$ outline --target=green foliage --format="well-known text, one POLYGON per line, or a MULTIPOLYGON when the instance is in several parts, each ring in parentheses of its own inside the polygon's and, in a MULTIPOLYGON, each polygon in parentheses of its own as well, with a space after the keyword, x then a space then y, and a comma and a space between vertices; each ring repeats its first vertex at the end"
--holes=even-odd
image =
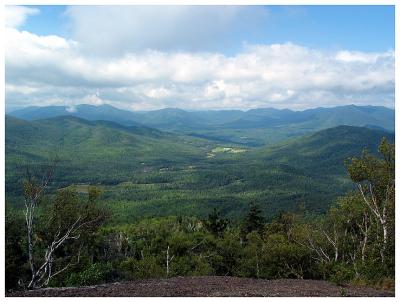
POLYGON ((199 254, 201 255, 195 255, 193 258, 193 269, 190 273, 191 275, 196 276, 200 276, 215 275, 215 271, 210 262, 207 260, 206 256, 199 254))
POLYGON ((395 169, 395 152, 394 145, 389 143, 387 139, 383 138, 378 148, 381 158, 377 158, 369 154, 365 149, 361 158, 352 158, 347 164, 347 169, 352 180, 357 183, 368 181, 376 188, 381 190, 385 188, 387 183, 391 181, 394 177, 395 169))
MULTIPOLYGON (((78 262, 82 264, 87 261, 90 254, 90 246, 93 242, 93 235, 106 220, 108 216, 108 211, 98 203, 99 194, 97 188, 89 188, 89 194, 83 198, 75 191, 71 189, 58 190, 55 196, 43 196, 36 209, 36 213, 33 217, 32 239, 33 249, 32 256, 35 270, 39 271, 38 267, 47 267, 45 273, 50 272, 47 260, 50 254, 52 272, 55 274, 49 277, 50 285, 61 285, 65 277, 78 262), (53 251, 49 253, 51 247, 53 251)), ((26 287, 32 278, 32 272, 28 265, 28 250, 26 222, 22 217, 23 212, 9 207, 6 218, 6 246, 7 256, 6 269, 10 275, 6 284, 7 288, 26 287)), ((74 276, 75 280, 80 280, 86 284, 90 278, 96 279, 100 273, 97 264, 80 275, 80 271, 74 276)), ((27 194, 35 194, 37 188, 34 181, 24 185, 27 194)), ((43 275, 42 279, 48 278, 48 275, 43 275)))
POLYGON ((16 289, 26 283, 29 270, 27 263, 28 257, 25 248, 25 234, 23 226, 25 222, 23 217, 20 212, 14 210, 11 206, 6 204, 5 227, 5 276, 6 274, 5 283, 6 289, 16 289))
POLYGON ((81 272, 77 273, 71 273, 68 278, 66 282, 66 286, 85 286, 104 283, 109 282, 111 273, 113 269, 111 263, 94 263, 87 268, 81 272))
POLYGON ((239 234, 231 232, 227 232, 224 236, 223 240, 218 240, 216 243, 215 250, 216 254, 213 255, 210 260, 212 265, 215 269, 216 275, 229 275, 231 276, 236 275, 239 261, 241 254, 241 246, 240 241, 239 234))
POLYGON ((208 215, 208 219, 204 221, 204 225, 207 230, 215 236, 220 237, 222 236, 228 225, 228 220, 223 218, 220 212, 215 208, 214 208, 213 212, 208 215))
POLYGON ((313 268, 312 260, 310 262, 310 255, 307 249, 293 242, 289 241, 284 234, 270 234, 266 239, 265 255, 264 262, 264 278, 300 278, 309 277, 313 268))
POLYGON ((250 206, 250 208, 248 213, 245 217, 242 227, 242 233, 244 234, 248 234, 254 231, 256 231, 260 233, 260 235, 263 231, 265 220, 266 219, 262 216, 262 212, 259 206, 253 203, 250 206))
POLYGON ((165 271, 162 266, 157 262, 161 261, 154 256, 145 256, 140 260, 132 258, 129 258, 121 262, 120 267, 123 272, 127 275, 129 279, 136 279, 157 278, 161 278, 165 276, 165 271))
POLYGON ((380 157, 375 157, 364 151, 361 158, 353 158, 347 163, 347 167, 350 177, 358 186, 363 202, 364 210, 371 225, 370 231, 374 236, 371 243, 373 244, 370 251, 370 257, 376 258, 380 258, 381 263, 376 263, 381 270, 374 270, 378 276, 380 274, 394 276, 394 253, 395 231, 395 148, 394 144, 390 144, 386 138, 383 138, 378 149, 380 154, 380 157))
POLYGON ((333 282, 338 285, 345 285, 355 278, 355 273, 353 268, 351 265, 344 263, 340 263, 333 265, 330 269, 330 271, 329 280, 333 282))
POLYGON ((240 262, 240 266, 239 275, 245 277, 259 278, 263 275, 259 273, 263 266, 263 260, 265 249, 265 244, 258 232, 250 232, 246 237, 246 244, 243 249, 243 255, 240 262))
POLYGON ((74 235, 83 239, 84 241, 100 227, 109 218, 109 213, 107 209, 98 203, 99 191, 95 188, 88 188, 88 195, 83 198, 73 189, 62 189, 58 191, 54 199, 48 202, 47 207, 45 207, 41 218, 43 226, 41 230, 38 230, 40 236, 42 236, 43 240, 52 241, 56 233, 65 234, 71 226, 77 221, 82 225, 74 235))

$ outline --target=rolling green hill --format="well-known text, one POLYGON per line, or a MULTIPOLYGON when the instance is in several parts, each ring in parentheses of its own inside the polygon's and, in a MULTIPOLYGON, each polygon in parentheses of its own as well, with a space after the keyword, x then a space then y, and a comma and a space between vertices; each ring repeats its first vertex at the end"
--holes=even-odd
POLYGON ((361 127, 347 126, 338 126, 307 135, 278 144, 272 147, 260 149, 254 152, 253 156, 257 159, 262 159, 267 163, 280 163, 289 165, 306 170, 312 175, 318 176, 326 174, 331 175, 342 175, 345 173, 344 160, 351 156, 360 156, 361 150, 366 149, 373 153, 377 152, 378 146, 382 137, 386 137, 392 142, 394 142, 394 134, 385 131, 361 127))
POLYGON ((262 108, 245 111, 236 110, 206 111, 186 111, 181 109, 169 108, 145 112, 135 112, 118 109, 108 105, 95 106, 87 105, 80 105, 70 108, 64 106, 30 107, 9 113, 15 117, 28 120, 34 120, 67 115, 74 116, 90 120, 106 120, 115 122, 125 125, 143 125, 165 131, 205 138, 213 141, 240 144, 251 146, 273 145, 288 138, 301 136, 305 134, 341 125, 359 126, 394 131, 394 110, 388 108, 375 106, 358 106, 352 105, 329 108, 318 108, 301 111, 294 111, 287 109, 262 108))
POLYGON ((147 172, 164 168, 181 166, 203 158, 212 146, 209 142, 199 139, 168 133, 145 127, 127 127, 112 122, 98 121, 94 122, 68 116, 29 122, 6 116, 6 163, 8 179, 12 179, 12 183, 16 183, 16 179, 23 173, 25 165, 35 163, 36 165, 47 162, 50 158, 59 157, 61 166, 58 170, 59 177, 76 182, 103 182, 116 183, 124 181, 132 174, 147 172))
POLYGON ((100 186, 104 193, 102 198, 114 212, 114 223, 125 222, 145 216, 190 215, 206 216, 214 206, 233 219, 240 217, 251 201, 261 204, 267 218, 271 218, 281 211, 295 211, 304 206, 309 213, 325 211, 336 196, 343 194, 351 187, 343 165, 345 157, 359 156, 365 147, 375 152, 383 135, 394 140, 394 135, 387 132, 360 127, 340 126, 289 140, 272 147, 252 148, 195 138, 138 126, 127 126, 105 121, 89 121, 74 117, 62 117, 33 121, 26 121, 6 116, 6 187, 7 199, 15 204, 21 203, 21 180, 28 166, 32 170, 36 170, 56 154, 60 160, 56 170, 54 188, 75 185, 80 192, 84 192, 89 184, 100 186))

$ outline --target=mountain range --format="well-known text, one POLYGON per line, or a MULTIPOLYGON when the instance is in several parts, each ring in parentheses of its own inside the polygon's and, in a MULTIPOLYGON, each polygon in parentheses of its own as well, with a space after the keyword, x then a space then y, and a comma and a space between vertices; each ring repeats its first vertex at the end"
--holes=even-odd
POLYGON ((390 131, 394 132, 394 110, 379 106, 358 106, 352 105, 327 108, 318 108, 301 111, 295 111, 287 109, 276 109, 272 108, 254 109, 246 111, 235 110, 205 111, 187 111, 180 109, 169 108, 144 112, 136 112, 119 109, 108 105, 95 106, 91 105, 78 105, 72 108, 64 106, 29 107, 11 112, 8 115, 27 120, 34 120, 65 116, 74 116, 91 121, 98 120, 112 121, 127 126, 145 126, 165 131, 200 137, 219 142, 233 143, 251 146, 272 145, 283 140, 308 133, 341 125, 358 126, 390 131))

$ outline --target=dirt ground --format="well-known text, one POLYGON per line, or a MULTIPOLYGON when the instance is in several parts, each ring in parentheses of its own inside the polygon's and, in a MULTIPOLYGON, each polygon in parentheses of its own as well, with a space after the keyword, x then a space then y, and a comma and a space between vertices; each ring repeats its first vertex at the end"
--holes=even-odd
POLYGON ((370 288, 349 286, 341 287, 327 281, 315 280, 294 280, 290 279, 272 280, 267 280, 243 278, 232 277, 212 276, 214 277, 181 277, 166 279, 158 279, 142 280, 75 288, 49 288, 37 290, 20 292, 7 293, 6 296, 30 296, 34 297, 43 296, 75 296, 79 297, 88 296, 96 296, 115 297, 119 296, 132 297, 143 297, 182 296, 186 297, 225 296, 257 296, 280 297, 323 296, 321 297, 338 296, 394 296, 394 292, 381 291, 370 288))

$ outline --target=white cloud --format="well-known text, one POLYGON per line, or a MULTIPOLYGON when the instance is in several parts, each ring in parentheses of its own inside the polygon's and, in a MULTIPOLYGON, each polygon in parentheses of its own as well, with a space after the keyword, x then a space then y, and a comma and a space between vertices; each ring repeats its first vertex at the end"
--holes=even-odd
POLYGON ((247 45, 243 51, 233 56, 212 52, 164 51, 149 50, 134 51, 114 57, 90 56, 82 48, 82 43, 56 36, 40 36, 13 28, 6 28, 6 94, 7 106, 14 106, 55 104, 74 105, 81 103, 101 104, 106 103, 129 109, 144 110, 168 107, 178 107, 190 109, 197 109, 273 107, 300 109, 318 106, 331 106, 351 103, 360 104, 377 104, 394 107, 394 51, 376 53, 354 52, 345 50, 334 52, 323 51, 309 48, 290 43, 269 45, 247 45))
POLYGON ((95 105, 100 105, 104 104, 104 100, 100 98, 99 94, 97 91, 96 93, 84 96, 83 98, 78 101, 81 103, 95 105))
POLYGON ((349 62, 372 63, 374 63, 381 58, 387 56, 391 56, 391 52, 383 53, 366 53, 355 51, 340 51, 336 54, 336 58, 338 61, 349 62))
POLYGON ((73 105, 69 105, 66 109, 66 111, 71 113, 76 112, 76 106, 73 105))
POLYGON ((23 25, 25 22, 28 16, 38 14, 39 10, 35 8, 31 8, 22 6, 5 6, 5 26, 13 28, 17 28, 23 25))
POLYGON ((145 95, 150 98, 157 99, 162 99, 170 96, 171 94, 169 90, 163 87, 159 87, 157 88, 151 88, 144 92, 145 95))
POLYGON ((74 40, 79 41, 82 45, 82 50, 91 54, 113 56, 123 55, 127 53, 151 49, 173 51, 179 50, 190 51, 211 51, 228 44, 235 39, 231 33, 236 31, 247 30, 254 33, 261 30, 260 22, 268 16, 268 11, 266 7, 246 6, 186 6, 69 6, 65 14, 69 17, 70 22, 69 26, 74 40))

